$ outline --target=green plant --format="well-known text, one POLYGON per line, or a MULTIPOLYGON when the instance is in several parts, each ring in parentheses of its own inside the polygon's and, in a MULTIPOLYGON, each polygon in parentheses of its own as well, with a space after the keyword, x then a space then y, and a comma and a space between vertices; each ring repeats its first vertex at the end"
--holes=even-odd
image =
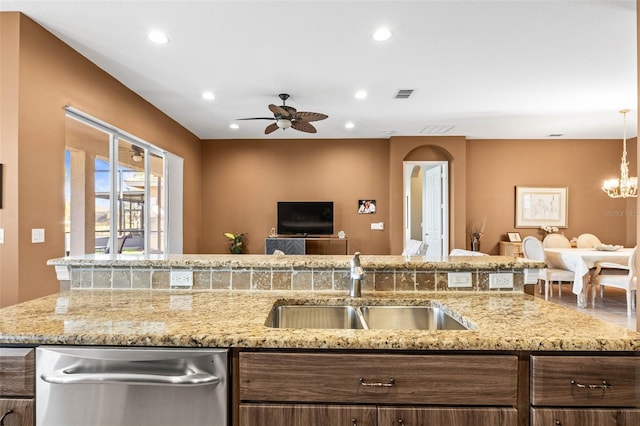
POLYGON ((229 246, 230 253, 235 254, 243 254, 244 248, 243 241, 246 235, 246 233, 235 234, 226 232, 224 235, 227 238, 231 240, 230 247, 229 246))

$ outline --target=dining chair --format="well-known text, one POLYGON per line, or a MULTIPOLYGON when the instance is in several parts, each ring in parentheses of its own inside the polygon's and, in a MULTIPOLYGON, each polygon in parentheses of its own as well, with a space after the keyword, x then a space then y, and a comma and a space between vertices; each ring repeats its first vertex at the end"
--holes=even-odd
POLYGON ((402 253, 403 256, 409 255, 410 256, 422 256, 426 254, 428 247, 428 245, 421 241, 412 239, 407 242, 407 243, 402 253))
POLYGON ((488 256, 488 254, 476 251, 472 251, 463 249, 452 249, 450 253, 449 252, 449 256, 488 256))
POLYGON ((543 248, 571 248, 571 242, 567 237, 562 234, 557 233, 553 233, 547 235, 542 242, 543 248))
MULTIPOLYGON (((604 295, 603 289, 607 286, 626 290, 627 317, 631 317, 632 309, 635 305, 637 286, 637 273, 636 271, 637 245, 633 250, 628 262, 625 274, 607 272, 607 264, 597 264, 596 269, 591 279, 592 289, 592 300, 595 300, 595 286, 600 284, 601 294, 602 298, 604 295)), ((615 268, 619 271, 620 268, 615 268)))
POLYGON ((596 235, 588 233, 584 233, 579 235, 576 242, 576 248, 593 248, 602 244, 600 239, 596 235))
MULTIPOLYGON (((545 258, 543 243, 537 238, 533 236, 526 236, 522 242, 522 250, 525 258, 546 263, 547 267, 539 271, 538 280, 540 284, 544 281, 544 286, 545 300, 548 300, 549 296, 552 295, 552 286, 553 282, 557 282, 559 295, 561 297, 561 283, 566 282, 572 283, 574 280, 574 272, 558 268, 550 267, 545 258)), ((539 292, 542 293, 542 285, 540 285, 539 292)))

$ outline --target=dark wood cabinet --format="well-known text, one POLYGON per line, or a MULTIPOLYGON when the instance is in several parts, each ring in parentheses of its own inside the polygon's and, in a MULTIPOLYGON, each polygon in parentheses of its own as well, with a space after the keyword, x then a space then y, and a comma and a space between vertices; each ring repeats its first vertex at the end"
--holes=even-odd
POLYGON ((517 426, 517 410, 514 408, 448 408, 444 407, 434 408, 420 408, 414 407, 408 408, 386 407, 378 407, 378 426, 394 426, 431 425, 482 426, 517 426))
POLYGON ((531 426, 635 426, 640 425, 640 410, 636 409, 546 409, 534 408, 531 412, 531 426))
POLYGON ((531 359, 531 426, 551 425, 556 426, 617 426, 640 425, 640 360, 638 356, 609 356, 605 355, 587 356, 561 356, 533 355, 531 359))
POLYGON ((33 426, 35 423, 35 399, 19 399, 15 398, 9 399, 0 398, 0 424, 4 426, 33 426))
POLYGON ((352 426, 376 426, 377 422, 376 418, 377 414, 375 406, 333 405, 291 404, 241 404, 239 412, 241 425, 261 426, 290 425, 319 426, 339 425, 352 426))
POLYGON ((240 352, 238 364, 239 390, 239 426, 274 424, 301 425, 428 425, 518 426, 517 397, 518 358, 513 355, 430 355, 331 353, 245 352, 240 352))
POLYGON ((35 350, 31 348, 0 348, 0 425, 5 426, 31 426, 35 424, 35 350))

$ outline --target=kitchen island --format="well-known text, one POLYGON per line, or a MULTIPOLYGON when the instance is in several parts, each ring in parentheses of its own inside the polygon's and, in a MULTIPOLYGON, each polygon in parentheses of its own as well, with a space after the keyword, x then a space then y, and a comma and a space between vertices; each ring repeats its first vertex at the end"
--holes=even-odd
MULTIPOLYGON (((218 257, 182 256, 171 259, 63 259, 49 262, 63 269, 60 276, 69 280, 71 290, 0 309, 0 362, 7 351, 44 345, 69 346, 163 348, 229 348, 231 426, 356 424, 373 426, 385 424, 484 425, 610 424, 625 425, 640 424, 640 334, 524 293, 525 271, 541 265, 511 257, 461 258, 436 263, 400 257, 362 258, 368 281, 359 299, 348 297, 348 257, 308 257, 230 256, 218 257), (413 305, 439 307, 468 328, 464 330, 423 330, 274 328, 266 324, 274 306, 301 304, 344 306, 413 305), (193 273, 193 289, 174 288, 169 282, 172 269, 190 269, 193 273), (512 274, 513 288, 490 288, 491 274, 512 274), (449 286, 451 274, 469 274, 468 287, 449 286)), ((17 410, 18 403, 32 402, 23 409, 25 420, 35 404, 35 392, 26 390, 23 396, 0 400, 17 410)), ((26 376, 33 373, 33 352, 20 361, 26 376)))

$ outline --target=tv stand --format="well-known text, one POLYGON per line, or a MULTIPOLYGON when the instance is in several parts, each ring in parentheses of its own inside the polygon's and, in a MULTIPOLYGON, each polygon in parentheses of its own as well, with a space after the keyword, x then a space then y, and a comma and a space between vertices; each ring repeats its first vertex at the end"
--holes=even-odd
POLYGON ((307 254, 334 255, 349 255, 348 238, 326 237, 291 236, 285 237, 270 237, 265 239, 265 254, 273 254, 274 250, 279 250, 288 255, 303 255, 307 254))

